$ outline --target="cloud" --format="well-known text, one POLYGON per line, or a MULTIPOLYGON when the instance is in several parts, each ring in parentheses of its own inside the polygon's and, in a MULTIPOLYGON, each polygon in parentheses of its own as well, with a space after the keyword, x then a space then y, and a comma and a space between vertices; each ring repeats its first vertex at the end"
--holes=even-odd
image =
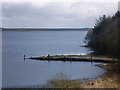
POLYGON ((118 2, 120 0, 5 0, 2 2, 118 2))
POLYGON ((33 2, 35 3, 25 2, 18 3, 14 2, 3 2, 3 6, 2 8, 3 14, 2 19, 3 23, 3 27, 93 27, 94 24, 96 20, 99 16, 106 15, 112 15, 116 12, 118 7, 116 2, 112 3, 114 2, 44 2, 40 3, 33 2))

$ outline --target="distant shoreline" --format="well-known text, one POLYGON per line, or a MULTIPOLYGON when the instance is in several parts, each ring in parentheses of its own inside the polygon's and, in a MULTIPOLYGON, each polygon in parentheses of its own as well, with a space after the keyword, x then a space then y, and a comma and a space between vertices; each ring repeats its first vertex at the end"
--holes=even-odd
POLYGON ((87 31, 91 29, 92 28, 1 28, 3 32, 4 31, 87 31))

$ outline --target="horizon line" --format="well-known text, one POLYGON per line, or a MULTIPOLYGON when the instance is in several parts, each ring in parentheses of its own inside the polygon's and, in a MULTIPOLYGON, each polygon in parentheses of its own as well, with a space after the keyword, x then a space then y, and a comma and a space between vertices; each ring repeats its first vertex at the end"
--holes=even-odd
POLYGON ((2 29, 7 28, 16 29, 16 28, 20 29, 18 28, 23 29, 31 29, 29 28, 33 29, 31 28, 38 29, 45 29, 43 28, 48 29, 56 29, 69 28, 69 29, 72 28, 70 29, 75 28, 73 29, 77 28, 75 29, 84 28, 93 28, 91 27, 0 27, 0 28, 4 28, 2 29))

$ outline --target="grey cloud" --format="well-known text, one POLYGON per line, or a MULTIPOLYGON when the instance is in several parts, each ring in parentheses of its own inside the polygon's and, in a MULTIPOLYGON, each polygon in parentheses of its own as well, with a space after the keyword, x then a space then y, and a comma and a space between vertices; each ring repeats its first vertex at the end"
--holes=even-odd
POLYGON ((47 5, 41 7, 32 5, 31 3, 9 3, 3 3, 3 8, 2 6, 3 14, 3 26, 6 27, 93 27, 94 24, 97 17, 104 14, 109 14, 113 13, 113 15, 116 11, 116 7, 111 7, 111 5, 117 5, 114 3, 107 3, 107 7, 104 3, 71 3, 70 5, 66 3, 57 3, 53 2, 51 3, 47 3, 47 5), (103 5, 102 7, 100 6, 103 5), (110 9, 113 8, 112 10, 110 9))

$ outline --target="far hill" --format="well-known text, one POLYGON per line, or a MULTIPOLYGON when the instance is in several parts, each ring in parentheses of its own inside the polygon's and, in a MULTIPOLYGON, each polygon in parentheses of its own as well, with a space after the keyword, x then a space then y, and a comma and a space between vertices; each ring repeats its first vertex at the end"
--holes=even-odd
POLYGON ((92 28, 2 28, 3 31, 79 31, 79 30, 83 31, 87 31, 91 29, 92 28))

